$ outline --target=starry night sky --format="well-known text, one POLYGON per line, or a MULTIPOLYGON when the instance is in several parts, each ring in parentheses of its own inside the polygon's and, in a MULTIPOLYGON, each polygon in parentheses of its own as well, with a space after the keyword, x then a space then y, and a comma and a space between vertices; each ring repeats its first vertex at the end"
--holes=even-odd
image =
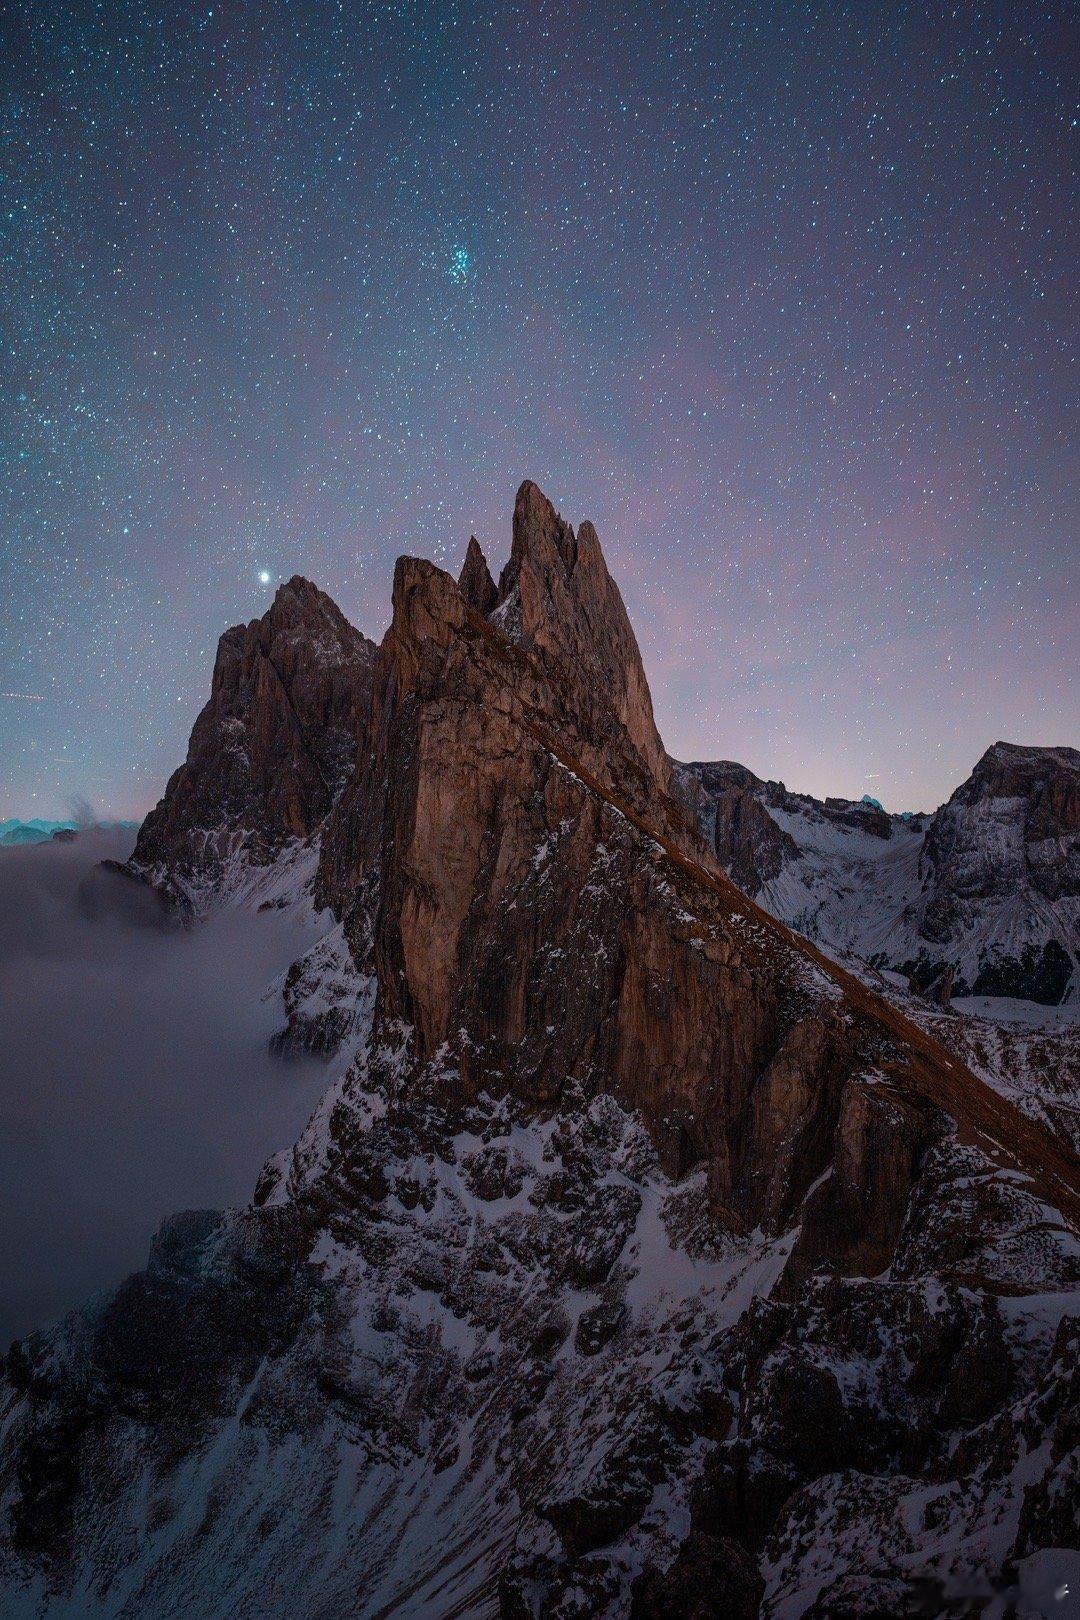
POLYGON ((223 627, 263 612, 278 581, 298 571, 315 579, 369 635, 382 635, 395 555, 418 551, 457 571, 474 530, 496 570, 506 558, 514 489, 531 476, 571 520, 594 519, 640 638, 664 741, 680 757, 733 757, 800 790, 876 795, 891 809, 933 807, 993 740, 1077 743, 1075 484, 1069 437, 1075 40, 1069 5, 889 3, 419 3, 30 3, 3 10, 0 494, 0 816, 63 813, 72 794, 113 815, 143 812, 182 757, 223 627))

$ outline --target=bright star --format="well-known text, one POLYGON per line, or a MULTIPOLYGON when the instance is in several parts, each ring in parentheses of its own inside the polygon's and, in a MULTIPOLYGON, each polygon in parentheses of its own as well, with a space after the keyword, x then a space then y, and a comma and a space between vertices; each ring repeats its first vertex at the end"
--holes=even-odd
POLYGON ((265 586, 271 582, 271 573, 265 570, 261 570, 258 576, 260 583, 265 586))

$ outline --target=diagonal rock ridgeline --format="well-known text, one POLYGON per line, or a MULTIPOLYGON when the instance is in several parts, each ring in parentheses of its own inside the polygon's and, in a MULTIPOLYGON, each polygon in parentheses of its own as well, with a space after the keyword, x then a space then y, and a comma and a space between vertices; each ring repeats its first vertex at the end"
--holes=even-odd
POLYGON ((393 621, 375 663, 370 749, 326 825, 319 895, 343 921, 357 956, 376 973, 375 1045, 407 1027, 414 1074, 439 1056, 469 1094, 503 1087, 543 1111, 569 1080, 608 1092, 644 1117, 672 1175, 707 1163, 716 1208, 737 1226, 783 1229, 816 1184, 793 1269, 828 1260, 842 1269, 881 1270, 888 1262, 921 1158, 948 1116, 1037 1179, 1053 1203, 1075 1201, 1078 1181, 1066 1152, 896 1011, 736 890, 672 793, 671 767, 659 745, 636 642, 590 525, 575 534, 531 484, 525 484, 515 504, 513 549, 493 600, 486 560, 473 540, 460 584, 430 563, 402 558, 395 573, 393 621))

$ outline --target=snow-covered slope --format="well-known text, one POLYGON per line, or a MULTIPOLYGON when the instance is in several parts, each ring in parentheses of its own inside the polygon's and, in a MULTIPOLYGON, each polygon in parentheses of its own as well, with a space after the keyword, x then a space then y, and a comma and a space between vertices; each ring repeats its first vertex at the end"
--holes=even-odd
POLYGON ((1010 998, 957 998, 946 1009, 889 985, 885 992, 910 1016, 1023 1111, 1048 1125, 1060 1138, 1080 1153, 1080 1004, 1074 1001, 1057 1008, 1010 998))
POLYGON ((819 801, 757 778, 740 766, 695 764, 676 767, 676 782, 726 870, 771 912, 823 946, 917 978, 925 986, 951 970, 955 995, 1014 997, 1055 1004, 1075 995, 1080 934, 1080 754, 1069 748, 1023 748, 1001 743, 988 750, 971 776, 933 815, 888 816, 871 802, 819 801))

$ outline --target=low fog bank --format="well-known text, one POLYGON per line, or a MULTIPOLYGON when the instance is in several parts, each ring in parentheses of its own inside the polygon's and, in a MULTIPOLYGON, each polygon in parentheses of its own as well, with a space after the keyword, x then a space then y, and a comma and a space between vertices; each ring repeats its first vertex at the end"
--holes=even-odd
POLYGON ((149 1239, 162 1218, 175 1210, 246 1202, 264 1158, 296 1138, 325 1081, 320 1065, 279 1062, 268 1055, 267 1040, 282 1021, 281 998, 262 993, 309 942, 297 924, 278 913, 222 915, 189 932, 172 926, 149 891, 96 869, 103 859, 125 860, 134 842, 132 830, 83 831, 76 839, 0 852, 0 1350, 145 1263, 149 1239))

